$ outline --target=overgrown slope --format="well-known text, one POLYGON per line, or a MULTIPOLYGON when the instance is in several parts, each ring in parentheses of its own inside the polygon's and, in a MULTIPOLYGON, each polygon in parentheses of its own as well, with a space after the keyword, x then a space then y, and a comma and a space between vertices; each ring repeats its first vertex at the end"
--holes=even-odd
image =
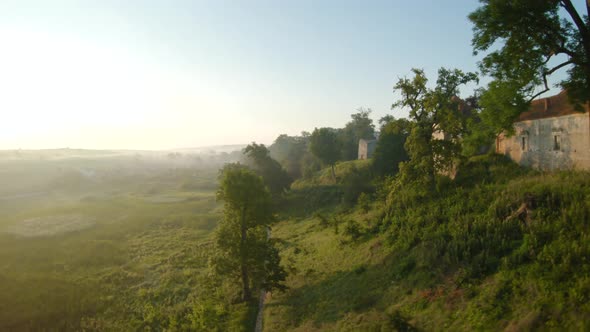
POLYGON ((265 331, 290 330, 362 330, 369 331, 408 330, 511 330, 546 329, 585 330, 590 319, 590 264, 589 220, 590 216, 590 175, 586 172, 564 172, 545 174, 524 170, 498 156, 487 156, 473 159, 460 170, 455 181, 439 179, 437 191, 426 197, 420 196, 409 186, 384 195, 372 194, 373 202, 367 213, 358 207, 347 209, 322 205, 319 213, 303 218, 289 218, 274 227, 273 235, 282 241, 282 257, 291 274, 288 284, 292 288, 284 294, 273 294, 265 310, 265 331))

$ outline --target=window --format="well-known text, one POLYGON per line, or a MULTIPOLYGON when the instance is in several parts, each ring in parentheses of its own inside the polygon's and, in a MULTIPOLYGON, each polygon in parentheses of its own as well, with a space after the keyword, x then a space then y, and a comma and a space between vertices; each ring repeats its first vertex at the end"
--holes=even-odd
POLYGON ((561 137, 558 135, 554 135, 553 138, 553 150, 555 151, 559 151, 561 148, 561 137))
POLYGON ((527 137, 523 136, 521 138, 521 147, 522 151, 525 151, 526 147, 526 138, 527 137))

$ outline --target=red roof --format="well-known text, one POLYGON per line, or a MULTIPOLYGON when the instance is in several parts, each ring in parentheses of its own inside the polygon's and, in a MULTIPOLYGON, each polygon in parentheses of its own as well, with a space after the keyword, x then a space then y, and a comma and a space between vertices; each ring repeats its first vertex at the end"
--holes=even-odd
MULTIPOLYGON (((529 111, 523 112, 519 117, 518 121, 523 121, 562 116, 574 114, 580 114, 580 112, 575 109, 574 105, 570 103, 567 93, 567 91, 563 90, 559 94, 545 98, 532 101, 529 111)), ((583 106, 585 112, 590 111, 587 104, 583 106)))

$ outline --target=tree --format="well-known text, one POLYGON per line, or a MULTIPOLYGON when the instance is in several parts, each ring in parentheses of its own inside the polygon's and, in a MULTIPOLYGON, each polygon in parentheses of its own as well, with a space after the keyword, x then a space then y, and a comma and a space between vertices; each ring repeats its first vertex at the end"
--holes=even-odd
POLYGON ((342 153, 341 158, 343 160, 353 160, 358 158, 358 147, 360 139, 374 139, 374 126, 373 121, 369 116, 372 111, 371 109, 366 109, 361 107, 357 109, 357 113, 351 114, 351 119, 342 130, 339 131, 339 137, 341 144, 342 153))
POLYGON ((489 116, 489 120, 498 120, 495 125, 507 131, 520 113, 527 110, 531 101, 549 90, 548 77, 562 68, 567 68, 568 77, 558 84, 567 91, 570 98, 578 104, 590 101, 590 22, 587 15, 590 10, 590 0, 586 0, 586 15, 581 15, 570 0, 479 0, 483 4, 468 17, 474 23, 474 35, 472 41, 475 55, 479 52, 489 52, 479 64, 483 73, 491 75, 493 80, 482 98, 483 113, 502 112, 501 116, 489 116))
POLYGON ((413 121, 411 130, 405 144, 410 160, 402 164, 403 176, 414 182, 423 184, 430 189, 434 187, 435 173, 449 169, 459 152, 459 139, 464 130, 464 116, 460 110, 459 87, 473 81, 478 81, 475 73, 465 73, 458 69, 450 70, 441 67, 438 72, 437 85, 432 89, 427 86, 428 81, 423 70, 413 68, 414 78, 400 78, 393 89, 401 93, 401 99, 392 105, 392 108, 408 108, 410 117, 413 121), (447 139, 443 140, 433 140, 433 133, 438 130, 444 132, 447 139))
POLYGON ((243 301, 251 301, 252 287, 257 289, 263 287, 267 290, 278 289, 283 290, 286 273, 280 265, 280 258, 277 250, 269 239, 267 233, 270 225, 275 219, 273 215, 271 197, 261 178, 243 165, 237 164, 227 164, 220 174, 220 184, 216 199, 224 201, 224 218, 218 227, 216 234, 216 254, 212 261, 217 273, 241 280, 242 296, 243 301))
POLYGON ((303 136, 304 132, 301 136, 290 136, 283 134, 277 137, 274 142, 269 148, 270 154, 271 157, 280 162, 289 176, 294 179, 299 178, 303 175, 303 162, 305 155, 309 153, 308 149, 309 137, 303 136))
POLYGON ((247 156, 249 165, 263 178, 265 184, 269 189, 271 193, 274 197, 278 197, 289 187, 291 180, 286 172, 278 162, 270 157, 270 153, 264 144, 257 144, 254 142, 244 149, 243 153, 247 156))
POLYGON ((470 108, 470 113, 465 122, 465 128, 461 143, 461 152, 463 156, 468 157, 484 153, 490 150, 493 145, 493 141, 496 136, 489 134, 495 130, 482 120, 481 106, 480 105, 481 100, 477 91, 474 95, 469 97, 465 101, 465 105, 470 108))
POLYGON ((408 161, 408 156, 406 151, 404 145, 411 129, 411 122, 405 119, 401 119, 395 120, 391 115, 381 128, 375 151, 372 160, 372 167, 375 172, 380 175, 394 174, 398 172, 400 162, 408 161))
POLYGON ((380 118, 378 122, 380 126, 380 130, 382 131, 384 126, 388 124, 390 122, 395 121, 395 117, 393 115, 387 114, 386 115, 380 118))
POLYGON ((337 134, 335 130, 331 128, 316 128, 313 132, 310 138, 310 150, 314 156, 321 160, 326 165, 330 165, 333 179, 336 180, 336 178, 334 166, 340 155, 340 146, 337 134))

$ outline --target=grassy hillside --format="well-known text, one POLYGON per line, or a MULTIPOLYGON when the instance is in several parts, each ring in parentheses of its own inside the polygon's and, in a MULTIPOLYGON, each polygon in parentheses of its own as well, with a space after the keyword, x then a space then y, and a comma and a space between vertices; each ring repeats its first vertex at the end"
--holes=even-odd
MULTIPOLYGON (((283 261, 290 271, 289 292, 273 294, 265 309, 265 331, 291 330, 298 331, 329 330, 340 331, 439 330, 519 330, 542 329, 585 330, 590 319, 590 263, 590 229, 590 175, 586 172, 561 172, 545 174, 524 170, 498 156, 486 156, 473 159, 460 169, 455 182, 440 178, 436 191, 425 197, 408 187, 391 192, 375 187, 368 212, 360 206, 342 207, 336 199, 318 204, 316 210, 297 215, 290 214, 273 229, 273 236, 281 240, 283 261)), ((321 175, 295 190, 306 190, 310 200, 325 198, 325 195, 309 196, 314 190, 321 191, 326 178, 321 175)), ((289 204, 299 206, 302 200, 292 200, 289 204)))

